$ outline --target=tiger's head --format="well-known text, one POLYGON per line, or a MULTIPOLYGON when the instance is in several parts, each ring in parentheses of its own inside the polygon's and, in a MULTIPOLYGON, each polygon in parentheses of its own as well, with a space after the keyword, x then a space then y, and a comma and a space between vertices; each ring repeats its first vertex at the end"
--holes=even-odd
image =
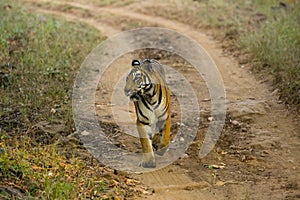
POLYGON ((151 80, 150 76, 146 73, 142 67, 141 63, 137 60, 133 60, 132 63, 132 68, 126 78, 126 84, 124 90, 125 95, 130 97, 130 99, 134 101, 138 101, 140 98, 140 96, 143 96, 147 90, 148 89, 150 88, 152 83, 151 80))

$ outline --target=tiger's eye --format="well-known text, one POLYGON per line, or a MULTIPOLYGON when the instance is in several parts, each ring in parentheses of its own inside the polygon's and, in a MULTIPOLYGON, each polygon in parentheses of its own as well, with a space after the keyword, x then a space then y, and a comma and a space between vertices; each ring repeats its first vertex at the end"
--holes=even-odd
POLYGON ((133 60, 132 62, 132 66, 139 66, 140 64, 141 63, 137 60, 133 60))

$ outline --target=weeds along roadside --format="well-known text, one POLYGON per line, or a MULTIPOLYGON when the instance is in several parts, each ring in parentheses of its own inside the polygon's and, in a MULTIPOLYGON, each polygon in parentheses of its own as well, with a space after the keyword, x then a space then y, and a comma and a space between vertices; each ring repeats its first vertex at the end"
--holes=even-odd
POLYGON ((253 63, 254 69, 261 72, 272 75, 275 88, 279 89, 281 100, 286 103, 293 104, 300 106, 300 2, 281 8, 273 9, 273 11, 263 24, 262 23, 258 30, 250 32, 241 37, 241 44, 244 49, 252 54, 254 58, 253 63))
MULTIPOLYGON (((300 108, 300 2, 293 0, 280 1, 276 0, 269 0, 263 1, 259 0, 247 1, 240 1, 236 0, 230 1, 222 1, 212 0, 201 9, 198 13, 203 19, 205 25, 218 30, 223 28, 224 32, 217 31, 217 34, 223 42, 225 50, 231 51, 239 60, 241 66, 250 65, 255 72, 260 76, 271 80, 274 90, 278 91, 278 94, 282 102, 296 106, 296 108, 300 108), (212 16, 210 13, 214 13, 212 16)), ((296 112, 299 114, 299 110, 296 112)))
POLYGON ((121 189, 116 186, 110 187, 110 179, 101 177, 103 168, 99 167, 97 163, 80 157, 75 156, 79 148, 55 145, 59 138, 70 134, 74 131, 72 119, 71 100, 73 82, 80 64, 92 49, 104 39, 97 30, 82 24, 69 22, 48 16, 31 13, 12 2, 0 0, 0 25, 1 29, 0 36, 0 143, 0 198, 9 198, 23 199, 27 197, 36 197, 42 199, 100 198, 106 195, 122 194, 121 189))

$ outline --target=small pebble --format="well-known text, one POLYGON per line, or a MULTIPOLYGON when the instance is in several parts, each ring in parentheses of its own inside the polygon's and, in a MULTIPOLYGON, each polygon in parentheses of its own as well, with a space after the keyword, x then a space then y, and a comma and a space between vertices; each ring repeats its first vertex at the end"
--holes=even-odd
POLYGON ((87 131, 83 131, 82 130, 81 135, 85 136, 91 134, 87 131))
POLYGON ((0 153, 3 154, 5 153, 5 149, 4 148, 0 148, 0 153))
POLYGON ((50 111, 50 113, 55 114, 57 112, 56 109, 52 108, 50 111))
POLYGON ((180 142, 184 142, 184 138, 182 137, 180 137, 179 140, 180 142))
POLYGON ((237 120, 233 120, 231 123, 236 126, 239 126, 240 124, 237 120))
POLYGON ((242 128, 242 130, 241 128, 242 132, 247 132, 247 128, 242 128))

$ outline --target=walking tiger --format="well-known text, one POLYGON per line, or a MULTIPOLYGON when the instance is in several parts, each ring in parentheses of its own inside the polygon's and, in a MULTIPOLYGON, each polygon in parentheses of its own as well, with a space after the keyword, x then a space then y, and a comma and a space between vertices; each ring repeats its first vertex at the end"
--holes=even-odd
POLYGON ((168 148, 170 141, 170 95, 167 85, 166 87, 165 75, 163 67, 159 62, 153 59, 146 59, 141 61, 135 60, 132 61, 132 68, 126 78, 126 84, 124 89, 125 95, 130 97, 134 104, 137 118, 136 123, 142 148, 143 155, 143 159, 140 165, 145 168, 155 168, 156 166, 155 158, 153 149, 157 151, 157 154, 162 155, 165 153, 168 148))

